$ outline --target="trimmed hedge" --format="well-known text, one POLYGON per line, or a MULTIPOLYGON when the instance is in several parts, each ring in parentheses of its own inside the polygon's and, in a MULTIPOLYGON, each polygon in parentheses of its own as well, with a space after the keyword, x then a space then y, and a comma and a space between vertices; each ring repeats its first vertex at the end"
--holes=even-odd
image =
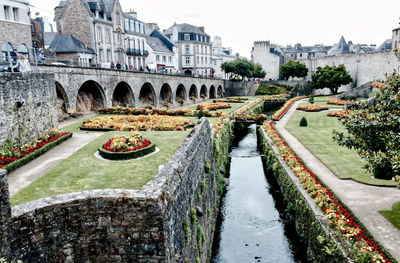
POLYGON ((151 145, 141 149, 135 151, 125 152, 114 152, 106 151, 105 149, 101 148, 98 149, 100 155, 104 158, 110 160, 125 160, 138 158, 154 152, 155 150, 156 145, 152 143, 151 145))
POLYGON ((63 136, 52 142, 45 145, 41 148, 27 155, 22 158, 11 163, 1 168, 6 170, 9 172, 13 171, 22 166, 26 164, 40 156, 73 136, 72 132, 68 134, 63 136))

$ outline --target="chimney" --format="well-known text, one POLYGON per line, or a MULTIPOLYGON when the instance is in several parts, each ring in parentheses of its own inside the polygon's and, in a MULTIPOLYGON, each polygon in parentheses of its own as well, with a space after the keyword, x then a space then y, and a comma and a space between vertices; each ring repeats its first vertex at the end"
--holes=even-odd
POLYGON ((199 27, 199 28, 204 34, 205 30, 205 27, 203 26, 204 27, 199 27))

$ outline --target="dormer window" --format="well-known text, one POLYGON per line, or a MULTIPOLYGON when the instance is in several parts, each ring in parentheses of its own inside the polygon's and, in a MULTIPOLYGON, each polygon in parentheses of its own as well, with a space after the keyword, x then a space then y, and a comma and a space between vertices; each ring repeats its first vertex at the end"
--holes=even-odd
POLYGON ((184 34, 184 39, 185 41, 189 41, 190 39, 190 34, 184 34))
POLYGON ((118 12, 116 12, 116 19, 117 25, 120 25, 120 13, 118 12))

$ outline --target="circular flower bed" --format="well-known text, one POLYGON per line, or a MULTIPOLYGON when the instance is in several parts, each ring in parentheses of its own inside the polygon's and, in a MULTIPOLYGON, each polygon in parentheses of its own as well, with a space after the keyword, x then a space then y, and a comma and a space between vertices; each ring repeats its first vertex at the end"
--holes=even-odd
POLYGON ((116 135, 105 143, 98 151, 101 156, 106 159, 113 160, 124 160, 138 158, 146 155, 155 151, 155 144, 151 143, 151 141, 142 137, 139 133, 133 131, 130 136, 120 135, 116 135))
POLYGON ((317 112, 325 110, 328 110, 328 107, 313 105, 306 105, 304 106, 299 106, 298 105, 297 110, 300 110, 308 112, 317 112))

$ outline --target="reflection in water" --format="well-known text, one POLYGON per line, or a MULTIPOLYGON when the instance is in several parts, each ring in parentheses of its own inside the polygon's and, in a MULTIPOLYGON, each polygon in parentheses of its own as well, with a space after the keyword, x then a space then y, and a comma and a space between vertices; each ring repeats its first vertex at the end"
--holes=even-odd
POLYGON ((265 178, 261 159, 257 147, 257 139, 255 131, 255 124, 250 127, 252 132, 246 135, 239 143, 238 147, 233 148, 231 154, 230 184, 223 202, 222 213, 223 220, 221 224, 218 250, 214 258, 214 262, 220 263, 221 262, 278 262, 282 263, 287 262, 302 262, 296 258, 293 249, 288 239, 285 235, 285 227, 275 206, 274 200, 272 196, 269 192, 270 186, 265 178))

